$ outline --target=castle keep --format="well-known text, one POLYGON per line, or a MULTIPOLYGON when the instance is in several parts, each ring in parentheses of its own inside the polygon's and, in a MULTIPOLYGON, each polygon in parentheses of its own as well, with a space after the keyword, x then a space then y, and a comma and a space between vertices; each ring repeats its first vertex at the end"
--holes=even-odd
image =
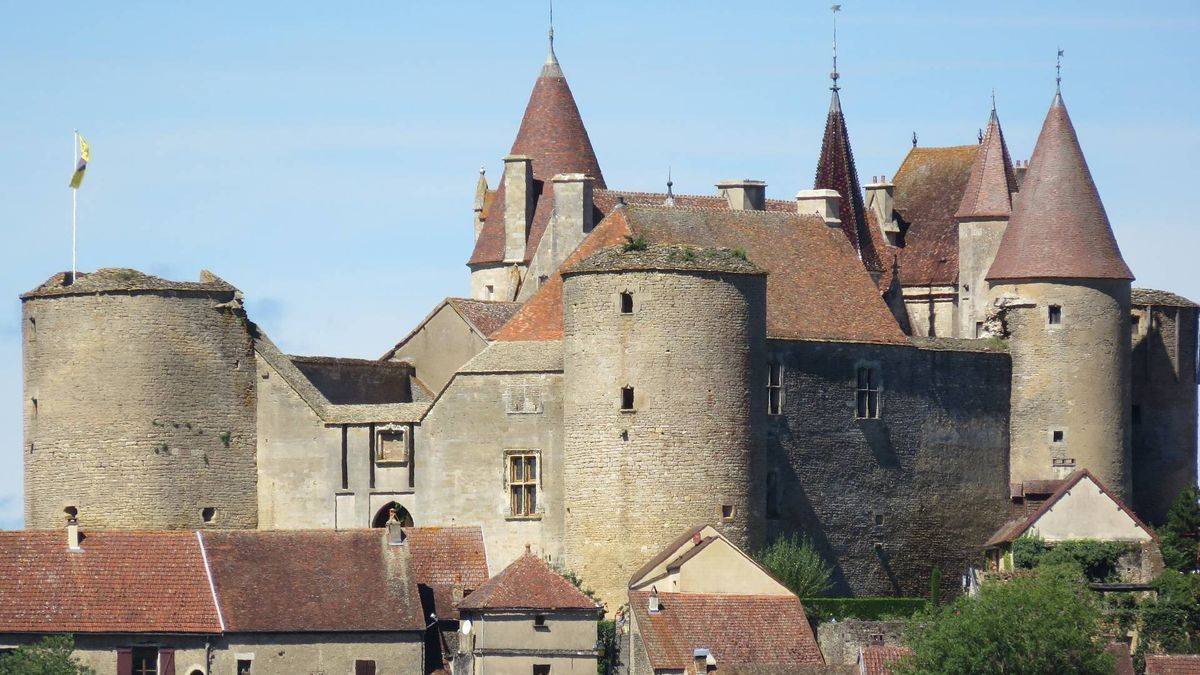
POLYGON ((615 610, 632 573, 679 531, 708 524, 738 546, 752 549, 779 535, 802 531, 834 565, 838 592, 922 595, 934 568, 955 575, 980 562, 982 545, 1028 496, 1082 468, 1149 522, 1160 521, 1179 489, 1196 481, 1197 305, 1170 292, 1131 287, 1134 275, 1124 262, 1061 94, 1055 93, 1030 161, 1013 163, 995 109, 978 143, 942 148, 913 147, 895 174, 860 185, 836 77, 814 183, 787 199, 772 199, 761 180, 723 180, 711 196, 610 190, 561 67, 551 47, 496 185, 479 173, 473 207, 474 248, 468 259, 470 298, 448 298, 376 361, 283 354, 243 308, 239 290, 206 271, 197 282, 168 281, 127 269, 55 276, 24 295, 26 525, 31 528, 59 527, 65 510, 91 529, 350 529, 382 526, 393 510, 410 526, 480 525, 492 568, 500 569, 531 549, 577 572, 615 610))

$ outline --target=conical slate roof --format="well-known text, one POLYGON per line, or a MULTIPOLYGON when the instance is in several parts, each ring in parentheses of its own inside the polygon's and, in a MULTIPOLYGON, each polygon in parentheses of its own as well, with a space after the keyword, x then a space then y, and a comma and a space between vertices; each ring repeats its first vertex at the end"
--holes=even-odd
POLYGON ((1133 275, 1123 259, 1061 95, 1056 93, 1031 157, 1029 170, 1022 183, 1020 197, 987 277, 989 281, 1039 278, 1132 279, 1133 275))
POLYGON ((963 197, 954 216, 959 219, 1008 218, 1011 214, 1012 206, 1011 195, 1018 190, 1011 161, 996 112, 993 107, 983 140, 979 145, 963 197))
POLYGON ((868 270, 880 272, 884 269, 867 228, 862 193, 856 171, 845 121, 841 108, 838 90, 834 87, 814 183, 814 189, 833 189, 842 196, 839 215, 845 235, 859 253, 864 265, 868 270))

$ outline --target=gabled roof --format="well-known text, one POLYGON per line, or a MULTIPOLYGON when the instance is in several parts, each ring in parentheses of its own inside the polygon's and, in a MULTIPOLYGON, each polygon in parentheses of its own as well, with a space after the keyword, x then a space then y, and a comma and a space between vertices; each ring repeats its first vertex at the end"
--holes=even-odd
POLYGON ((381 529, 342 531, 205 531, 202 536, 220 607, 228 632, 305 632, 424 631, 425 623, 408 546, 388 545, 381 529))
POLYGON ((912 650, 907 647, 894 645, 869 645, 861 648, 858 659, 859 672, 865 675, 888 675, 892 672, 891 666, 904 657, 913 654, 912 650))
POLYGON ((629 582, 630 588, 642 583, 659 567, 666 569, 666 564, 679 555, 680 550, 698 538, 702 541, 708 537, 714 536, 718 532, 711 525, 704 524, 694 526, 681 534, 674 540, 668 544, 633 574, 629 582))
POLYGON ((841 195, 840 210, 842 229, 855 251, 860 254, 864 266, 871 271, 882 272, 884 268, 880 251, 875 250, 875 244, 867 228, 862 192, 856 170, 847 130, 836 85, 833 90, 819 159, 814 182, 814 189, 833 189, 841 195))
POLYGON ((404 337, 387 352, 379 358, 380 362, 392 360, 397 352, 402 348, 435 316, 445 307, 449 307, 457 313, 471 330, 483 340, 489 340, 492 334, 504 325, 520 307, 523 303, 451 297, 447 297, 440 302, 404 337))
POLYGON ((1033 152, 1028 173, 1021 186, 1021 195, 987 276, 988 281, 1051 278, 1104 279, 1133 279, 1133 275, 1123 259, 1067 110, 1060 95, 1056 94, 1048 112, 1033 152))
POLYGON ((978 149, 976 145, 947 147, 914 147, 908 153, 893 178, 895 212, 907 226, 904 247, 899 250, 899 268, 901 284, 905 286, 924 285, 954 285, 958 276, 958 226, 953 217, 962 200, 978 149))
POLYGON ((580 611, 597 612, 601 611, 598 605, 540 558, 527 549, 525 553, 466 597, 459 605, 460 610, 515 610, 580 611))
MULTIPOLYGON (((603 189, 606 183, 573 95, 557 60, 552 51, 535 83, 510 154, 531 157, 533 176, 538 194, 526 248, 526 262, 531 258, 549 221, 552 197, 551 177, 565 173, 582 173, 594 178, 593 187, 603 189)), ((468 264, 500 263, 504 261, 504 217, 505 189, 502 177, 498 188, 484 212, 485 221, 468 264)))
POLYGON ((422 527, 405 529, 410 549, 413 575, 423 596, 428 596, 432 603, 431 609, 439 618, 448 619, 459 617, 457 608, 453 603, 453 590, 455 586, 468 593, 482 585, 489 576, 483 537, 479 526, 457 526, 453 527, 422 527))
POLYGON ((962 199, 954 217, 961 220, 970 219, 1009 218, 1012 208, 1011 194, 1017 191, 1017 185, 1009 154, 995 108, 991 113, 986 131, 977 151, 962 199))
MULTIPOLYGON (((1077 470, 1060 482, 1054 491, 1038 508, 1027 515, 1005 523, 985 544, 985 548, 990 548, 1015 541, 1030 529, 1083 479, 1088 479, 1122 511, 1131 518, 1137 527, 1143 530, 1153 539, 1158 539, 1155 534, 1125 503, 1086 468, 1077 470)), ((1024 494, 1031 494, 1037 491, 1037 485, 1054 486, 1052 481, 1032 481, 1024 484, 1024 494)))
POLYGON ((741 668, 820 665, 824 662, 801 602, 796 596, 690 594, 686 593, 659 593, 660 611, 651 613, 648 608, 650 591, 634 591, 629 594, 630 605, 652 669, 686 669, 693 665, 694 649, 708 649, 716 661, 718 671, 741 668))
MULTIPOLYGON (((683 245, 744 250, 749 260, 767 271, 767 336, 784 339, 805 339, 900 344, 908 342, 849 243, 837 232, 833 232, 816 216, 780 212, 629 205, 616 210, 595 227, 563 265, 565 269, 600 250, 620 244, 628 236, 643 236, 650 245, 683 245)), ((556 271, 494 338, 499 341, 545 340, 562 338, 562 276, 556 271)))
POLYGON ((1200 674, 1200 655, 1145 655, 1145 675, 1195 675, 1200 674))
POLYGON ((190 532, 85 532, 80 551, 68 551, 65 530, 0 532, 0 633, 220 633, 222 628, 212 597, 196 533, 190 532))

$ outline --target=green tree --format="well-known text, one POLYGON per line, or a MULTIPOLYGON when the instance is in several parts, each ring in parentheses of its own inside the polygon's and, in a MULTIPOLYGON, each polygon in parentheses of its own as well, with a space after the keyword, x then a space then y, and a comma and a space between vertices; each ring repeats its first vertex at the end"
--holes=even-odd
POLYGON ((755 556, 761 564, 769 570, 787 587, 802 598, 821 596, 832 587, 832 568, 820 555, 807 537, 794 533, 787 536, 780 536, 755 556))
POLYGON ((0 675, 93 675, 95 671, 83 665, 73 656, 74 640, 71 635, 51 635, 36 643, 19 647, 13 651, 0 657, 0 675))
POLYGON ((1009 580, 986 582, 975 597, 959 597, 951 604, 920 613, 909 621, 905 639, 915 654, 902 660, 892 671, 904 675, 998 673, 1019 675, 1049 673, 1113 673, 1113 658, 1104 652, 1101 638, 1101 613, 1097 597, 1083 585, 1077 565, 1054 566, 1042 567, 1038 573, 1009 580))
POLYGON ((1181 491, 1169 510, 1166 522, 1159 532, 1162 555, 1167 567, 1187 573, 1196 567, 1199 542, 1196 535, 1200 530, 1200 493, 1194 485, 1181 491))

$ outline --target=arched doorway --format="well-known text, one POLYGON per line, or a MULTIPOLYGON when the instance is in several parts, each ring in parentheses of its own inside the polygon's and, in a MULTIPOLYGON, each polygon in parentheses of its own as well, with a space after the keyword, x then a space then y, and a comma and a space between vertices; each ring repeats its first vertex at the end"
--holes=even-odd
POLYGON ((382 507, 375 515, 372 522, 372 527, 377 528, 381 528, 385 527, 389 519, 391 509, 395 509, 397 519, 403 527, 413 527, 414 523, 411 515, 408 510, 397 502, 392 501, 382 507))

